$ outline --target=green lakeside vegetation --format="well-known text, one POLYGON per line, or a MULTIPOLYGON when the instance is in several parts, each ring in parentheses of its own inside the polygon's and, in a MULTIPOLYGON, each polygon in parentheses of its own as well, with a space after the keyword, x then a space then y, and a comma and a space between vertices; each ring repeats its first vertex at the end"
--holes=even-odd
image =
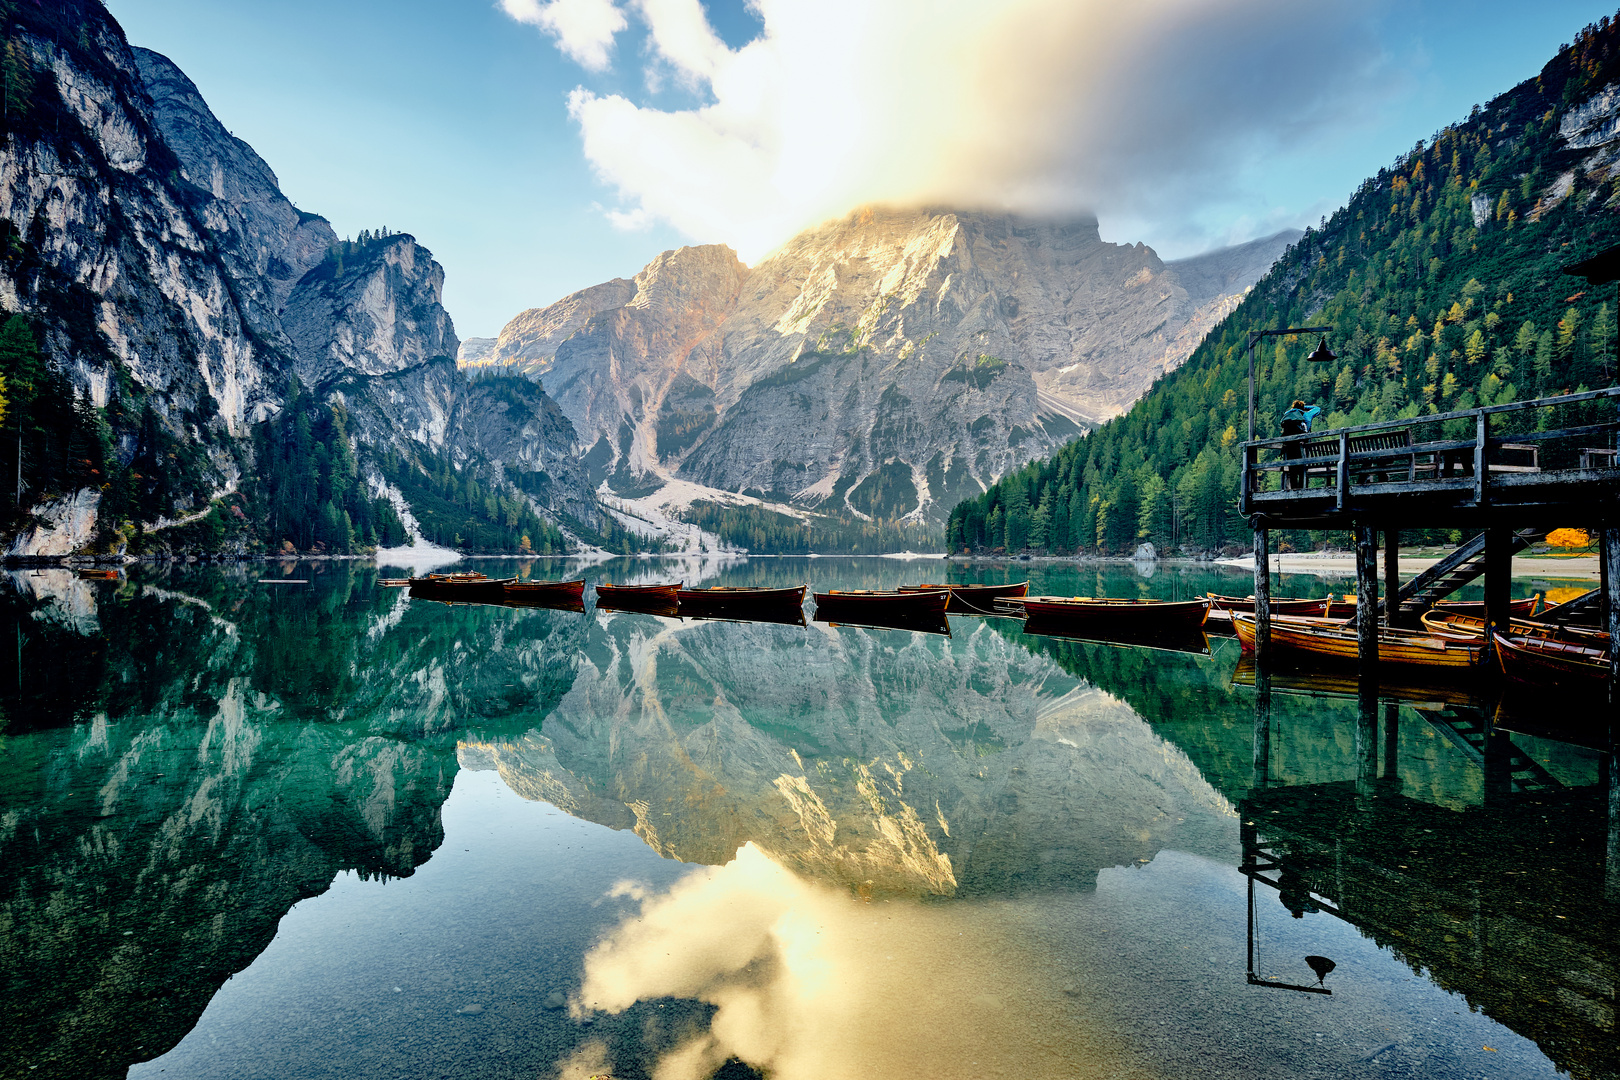
POLYGON ((1161 549, 1211 550, 1248 542, 1248 527, 1236 510, 1247 409, 1246 333, 1252 329, 1332 324, 1337 364, 1305 363, 1316 339, 1271 339, 1256 346, 1257 437, 1275 437, 1281 415, 1295 397, 1324 407, 1315 430, 1419 416, 1615 385, 1615 294, 1563 274, 1562 268, 1620 242, 1620 182, 1607 167, 1581 168, 1591 151, 1570 144, 1561 127, 1581 128, 1583 116, 1571 114, 1603 87, 1620 81, 1620 22, 1606 18, 1587 28, 1540 73, 1422 143, 1361 185, 1346 206, 1306 233, 1178 369, 1162 378, 1125 414, 954 507, 945 530, 949 550, 1119 555, 1148 540, 1161 549))

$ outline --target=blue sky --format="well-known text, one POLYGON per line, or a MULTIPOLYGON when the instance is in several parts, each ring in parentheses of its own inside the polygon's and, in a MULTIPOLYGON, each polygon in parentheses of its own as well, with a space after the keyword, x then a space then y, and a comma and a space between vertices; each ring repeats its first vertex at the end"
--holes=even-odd
MULTIPOLYGON (((631 276, 659 251, 685 243, 729 240, 757 258, 717 215, 738 200, 704 144, 667 156, 638 152, 697 107, 724 101, 723 85, 684 60, 630 4, 607 71, 592 71, 560 52, 553 37, 508 15, 488 0, 106 0, 132 42, 167 54, 189 74, 225 125, 260 151, 298 206, 327 216, 341 235, 383 225, 414 234, 447 267, 446 301, 461 336, 491 336, 516 313, 613 276, 631 276), (602 133, 587 159, 582 126, 602 133), (613 127, 607 105, 623 105, 613 127)), ((1561 0, 1516 4, 1433 1, 1403 5, 1338 5, 1332 17, 1260 24, 1257 5, 1227 22, 1231 35, 1207 35, 1208 55, 1189 60, 1170 47, 1169 72, 1145 63, 1124 77, 1161 98, 1153 110, 1097 111, 1069 156, 1037 154, 1072 117, 1031 125, 1027 100, 1015 116, 996 117, 983 92, 944 108, 980 112, 981 141, 1024 126, 1031 132, 1022 150, 1041 176, 1022 190, 1015 151, 995 169, 974 172, 975 193, 1005 189, 1020 207, 1096 205, 1106 240, 1151 243, 1167 258, 1313 220, 1337 206, 1362 179, 1440 127, 1533 73, 1584 25, 1615 10, 1607 4, 1561 0), (1171 131, 1183 113, 1197 129, 1197 103, 1225 88, 1221 115, 1243 114, 1201 143, 1196 130, 1171 131), (1311 108, 1288 112, 1267 101, 1313 97, 1311 108), (1143 171, 1177 173, 1174 182, 1148 183, 1143 171)), ((827 215, 847 193, 915 190, 949 198, 955 158, 945 156, 926 177, 828 185, 795 212, 827 215)), ((702 6, 722 49, 739 50, 762 31, 762 15, 737 0, 702 6)), ((950 123, 929 125, 909 99, 904 125, 871 129, 872 139, 910 139, 901 162, 928 157, 928 140, 952 137, 950 123)), ((889 84, 876 80, 843 105, 860 118, 884 115, 889 84)), ((791 214, 736 233, 753 239, 778 235, 791 214)), ((898 97, 933 70, 926 64, 892 84, 898 97)), ((1220 0, 1183 0, 1220 14, 1220 0)), ((835 93, 847 70, 817 93, 835 93)), ((767 0, 777 12, 799 0, 767 0)))

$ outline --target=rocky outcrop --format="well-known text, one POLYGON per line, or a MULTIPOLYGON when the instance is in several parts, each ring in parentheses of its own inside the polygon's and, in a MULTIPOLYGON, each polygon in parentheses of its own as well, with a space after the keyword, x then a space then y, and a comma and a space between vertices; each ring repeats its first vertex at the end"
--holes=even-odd
POLYGON ((600 474, 643 487, 647 476, 673 475, 731 491, 753 490, 850 515, 939 517, 957 500, 1128 406, 1158 377, 1181 362, 1292 238, 1285 234, 1177 264, 1165 264, 1147 247, 1104 243, 1093 220, 1061 222, 946 211, 867 208, 798 236, 749 271, 723 246, 684 248, 660 256, 632 281, 617 279, 516 317, 502 332, 490 357, 479 362, 540 378, 574 423, 600 474))
POLYGON ((67 497, 48 501, 35 512, 35 522, 17 535, 5 555, 11 557, 65 556, 81 551, 91 542, 96 530, 97 510, 101 497, 101 493, 87 487, 67 497))
POLYGON ((397 235, 357 245, 344 245, 299 279, 288 298, 282 321, 296 349, 295 372, 307 387, 322 389, 341 377, 396 375, 457 354, 459 345, 449 314, 442 305, 444 269, 408 234, 397 235))
MULTIPOLYGON (((30 313, 43 329, 48 355, 97 406, 109 406, 119 460, 127 464, 136 452, 141 415, 148 405, 169 438, 204 450, 162 515, 193 514, 252 474, 252 426, 280 412, 293 379, 322 396, 341 398, 361 421, 356 430, 375 449, 450 451, 454 462, 547 471, 557 500, 540 506, 588 521, 598 513, 582 471, 572 461, 577 437, 543 393, 475 391, 453 366, 459 344, 442 300, 443 270, 409 234, 340 242, 326 220, 293 207, 266 161, 220 125, 189 78, 160 53, 131 47, 103 5, 89 0, 20 7, 7 57, 29 87, 27 107, 8 114, 9 139, 0 150, 0 224, 9 256, 0 262, 0 307, 30 313)), ((71 546, 62 529, 43 529, 13 542, 14 553, 71 546)))

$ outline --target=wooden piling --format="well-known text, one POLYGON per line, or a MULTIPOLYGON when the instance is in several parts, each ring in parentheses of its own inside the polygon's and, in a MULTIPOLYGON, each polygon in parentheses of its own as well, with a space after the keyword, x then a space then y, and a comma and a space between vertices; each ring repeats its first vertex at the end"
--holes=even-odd
POLYGON ((1257 666, 1263 669, 1270 659, 1271 643, 1269 532, 1260 519, 1256 519, 1254 534, 1254 573, 1255 657, 1257 666))
MULTIPOLYGON (((1609 646, 1611 703, 1620 711, 1620 527, 1607 526, 1600 530, 1600 561, 1602 569, 1603 609, 1604 625, 1608 632, 1609 646)), ((1620 722, 1620 714, 1611 718, 1611 722, 1620 722)))
POLYGON ((1398 614, 1396 598, 1399 590, 1399 530, 1386 528, 1384 532, 1384 595, 1385 625, 1389 627, 1396 627, 1398 614))
POLYGON ((1363 678, 1375 678, 1378 662, 1378 576, 1377 565, 1378 543, 1376 530, 1367 525, 1356 525, 1355 532, 1357 582, 1357 625, 1359 670, 1363 678))
POLYGON ((1492 635, 1510 632, 1511 568, 1513 534, 1510 528, 1490 527, 1485 530, 1485 617, 1492 635))

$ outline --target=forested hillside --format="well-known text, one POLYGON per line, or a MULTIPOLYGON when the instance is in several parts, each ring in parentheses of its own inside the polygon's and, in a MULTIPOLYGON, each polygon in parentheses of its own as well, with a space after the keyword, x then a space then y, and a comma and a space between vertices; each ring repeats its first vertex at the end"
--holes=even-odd
POLYGON ((1532 78, 1441 131, 1362 184, 1347 204, 1292 246, 1233 313, 1216 327, 1182 367, 1159 381, 1126 415, 1063 447, 1054 457, 1006 476, 982 496, 959 503, 950 516, 946 537, 952 550, 1033 549, 1075 553, 1128 554, 1138 542, 1205 550, 1248 539, 1246 525, 1236 514, 1240 444, 1246 436, 1246 332, 1292 325, 1331 325, 1336 364, 1305 364, 1316 339, 1270 339, 1257 355, 1258 437, 1277 435, 1279 417, 1294 397, 1324 406, 1317 430, 1612 385, 1616 379, 1614 294, 1563 274, 1563 267, 1620 242, 1620 21, 1605 19, 1587 29, 1532 78))

